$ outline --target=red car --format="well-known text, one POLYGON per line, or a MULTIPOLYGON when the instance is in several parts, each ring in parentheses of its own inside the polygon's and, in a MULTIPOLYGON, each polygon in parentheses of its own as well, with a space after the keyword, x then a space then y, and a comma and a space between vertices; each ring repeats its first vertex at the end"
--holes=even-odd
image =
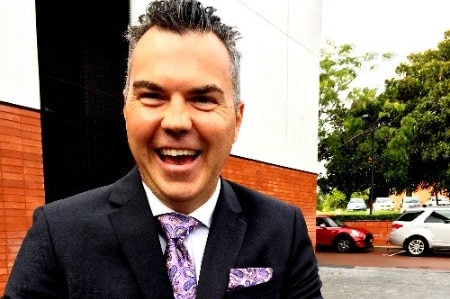
POLYGON ((359 249, 373 248, 373 234, 364 228, 351 227, 347 226, 339 220, 332 216, 328 215, 316 215, 316 247, 329 247, 333 248, 339 252, 345 253, 359 249))

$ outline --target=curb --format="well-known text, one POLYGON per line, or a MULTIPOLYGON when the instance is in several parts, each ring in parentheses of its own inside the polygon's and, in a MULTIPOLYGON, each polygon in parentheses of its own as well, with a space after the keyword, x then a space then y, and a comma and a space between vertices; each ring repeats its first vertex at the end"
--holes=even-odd
POLYGON ((385 246, 373 246, 374 251, 375 250, 379 250, 380 251, 384 250, 388 252, 393 251, 403 250, 404 249, 400 246, 392 245, 387 245, 385 246))

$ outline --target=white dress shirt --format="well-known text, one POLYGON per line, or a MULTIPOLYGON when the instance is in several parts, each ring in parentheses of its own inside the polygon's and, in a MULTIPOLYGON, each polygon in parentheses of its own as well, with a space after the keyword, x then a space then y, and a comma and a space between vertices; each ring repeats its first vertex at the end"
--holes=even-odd
MULTIPOLYGON (((220 179, 219 179, 215 190, 210 199, 196 210, 189 214, 189 216, 193 217, 201 223, 191 232, 184 242, 190 255, 195 267, 197 282, 199 278, 202 261, 210 226, 212 221, 212 217, 218 198, 220 191, 220 179)), ((143 182, 144 189, 151 209, 155 217, 162 214, 176 212, 168 207, 155 196, 148 186, 143 182)), ((162 251, 165 252, 167 243, 165 237, 161 234, 159 234, 159 238, 162 251)))

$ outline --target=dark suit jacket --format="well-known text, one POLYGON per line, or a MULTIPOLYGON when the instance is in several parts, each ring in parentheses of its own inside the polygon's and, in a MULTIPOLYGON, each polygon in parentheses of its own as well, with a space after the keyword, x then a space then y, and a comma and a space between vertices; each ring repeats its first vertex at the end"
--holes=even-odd
MULTIPOLYGON (((129 298, 168 299, 173 297, 158 236, 156 223, 148 204, 138 171, 135 167, 128 175, 111 185, 103 187, 43 206, 35 211, 33 225, 23 242, 5 290, 5 298, 91 298, 100 299, 129 298)), ((198 287, 197 299, 242 298, 322 298, 320 291, 321 284, 316 260, 303 217, 299 209, 236 184, 223 180, 221 190, 206 245, 198 287), (271 281, 253 287, 227 292, 230 268, 273 267, 273 277, 271 281)))

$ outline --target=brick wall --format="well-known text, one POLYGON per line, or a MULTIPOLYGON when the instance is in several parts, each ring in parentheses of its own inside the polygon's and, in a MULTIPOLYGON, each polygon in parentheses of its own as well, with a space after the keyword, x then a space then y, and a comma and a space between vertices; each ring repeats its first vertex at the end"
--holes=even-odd
POLYGON ((0 103, 0 294, 2 294, 13 263, 24 236, 31 224, 31 217, 35 208, 44 203, 44 186, 42 152, 41 133, 40 113, 32 110, 17 107, 0 103))
POLYGON ((316 204, 316 187, 317 175, 309 173, 246 159, 239 158, 231 156, 228 160, 223 173, 223 177, 246 186, 260 191, 261 192, 300 207, 305 217, 307 223, 309 235, 314 245, 316 239, 315 226, 316 204))
POLYGON ((389 241, 389 235, 391 228, 392 221, 344 221, 349 226, 360 227, 368 229, 373 234, 374 238, 374 246, 393 246, 389 241))

